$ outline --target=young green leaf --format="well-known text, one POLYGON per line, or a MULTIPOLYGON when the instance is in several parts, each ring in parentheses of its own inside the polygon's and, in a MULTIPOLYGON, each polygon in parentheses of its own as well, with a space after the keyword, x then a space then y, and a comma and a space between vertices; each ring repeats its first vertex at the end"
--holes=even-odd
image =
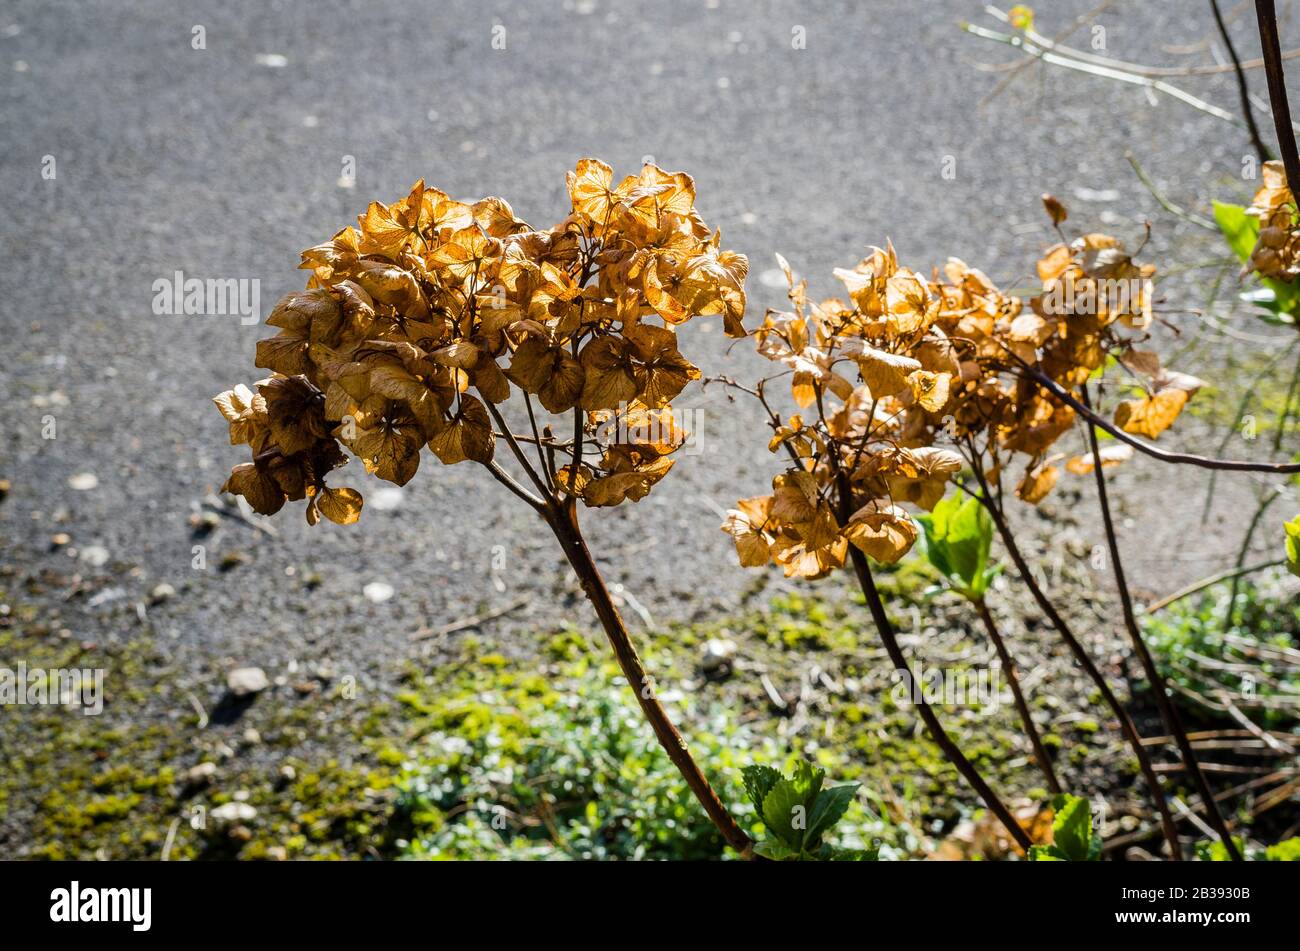
POLYGON ((1259 228, 1258 219, 1248 215, 1244 206, 1216 201, 1213 202, 1214 217, 1228 245, 1235 255, 1244 263, 1249 259, 1258 238, 1259 228))
POLYGON ((982 597, 995 574, 988 566, 993 534, 992 520, 978 498, 967 496, 960 489, 935 505, 931 513, 919 517, 926 536, 925 550, 930 563, 946 577, 957 592, 972 600, 982 597))
MULTIPOLYGON (((1259 235, 1259 219, 1247 214, 1244 206, 1214 201, 1214 215, 1227 244, 1243 265, 1249 261, 1259 235)), ((1259 301, 1260 306, 1280 314, 1294 314, 1300 311, 1300 288, 1262 277, 1260 282, 1273 293, 1272 302, 1259 301)))
POLYGON ((1300 576, 1300 514, 1293 519, 1283 524, 1286 533, 1285 546, 1288 570, 1295 575, 1300 576))
POLYGON ((769 835, 754 847, 757 854, 772 860, 823 860, 827 861, 874 860, 878 857, 878 850, 852 850, 838 849, 823 841, 824 837, 843 817, 860 786, 856 782, 823 789, 825 772, 805 761, 798 761, 789 777, 782 776, 777 770, 764 766, 747 766, 743 772, 747 792, 756 805, 769 835))
POLYGON ((808 820, 808 813, 804 792, 790 779, 781 779, 769 792, 763 804, 762 816, 767 829, 796 854, 802 851, 808 820))
POLYGON ((1099 861, 1102 844, 1100 836, 1093 829, 1090 802, 1084 798, 1065 794, 1054 798, 1053 843, 1047 846, 1032 846, 1028 856, 1031 861, 1099 861))
POLYGON ((820 793, 817 797, 809 816, 807 833, 805 839, 806 843, 813 845, 842 818, 853 799, 860 784, 852 783, 832 787, 820 793))
POLYGON ((748 795, 758 814, 762 817, 764 801, 771 790, 782 778, 779 771, 769 766, 763 765, 749 765, 742 770, 743 781, 748 795))

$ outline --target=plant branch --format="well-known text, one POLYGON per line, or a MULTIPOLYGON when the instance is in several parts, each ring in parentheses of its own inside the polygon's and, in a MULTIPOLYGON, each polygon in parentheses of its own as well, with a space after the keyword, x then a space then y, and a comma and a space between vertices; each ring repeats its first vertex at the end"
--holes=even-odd
MULTIPOLYGON (((1087 426, 1100 506, 1125 625, 1151 688, 1167 731, 1174 736, 1188 773, 1196 785, 1206 809, 1209 821, 1221 839, 1225 849, 1234 861, 1241 861, 1241 856, 1218 807, 1188 739, 1176 707, 1170 699, 1166 685, 1141 634, 1123 569, 1123 565, 1109 504, 1103 461, 1097 436, 1097 426, 1087 426)), ((1083 395, 1085 402, 1088 397, 1085 389, 1083 395)))
POLYGON ((1283 474, 1300 473, 1300 463, 1257 463, 1241 460, 1223 460, 1185 453, 1171 452, 1159 449, 1125 432, 1107 420, 1097 415, 1094 411, 1036 368, 1022 361, 1018 361, 1023 371, 1054 396, 1071 407, 1090 423, 1147 455, 1167 463, 1186 464, 1214 470, 1263 472, 1283 474))
POLYGON ((1226 569, 1191 584, 1169 595, 1146 607, 1144 613, 1153 614, 1184 598, 1199 592, 1218 583, 1286 564, 1285 559, 1275 559, 1245 567, 1226 569))
MULTIPOLYGON (((1029 836, 945 730, 937 715, 920 690, 913 690, 914 704, 935 742, 1005 828, 1014 841, 1026 852, 1033 843, 1029 836)), ((875 625, 893 665, 911 686, 918 683, 902 650, 875 583, 865 554, 854 545, 849 545, 849 555, 875 625)), ((846 523, 852 513, 851 487, 843 474, 839 478, 839 513, 841 521, 846 523)))
POLYGON ((960 27, 974 36, 1007 44, 1049 64, 1162 92, 1200 111, 1238 126, 1244 126, 1244 122, 1229 111, 1195 96, 1167 82, 1109 66, 1094 64, 1078 59, 1044 50, 1021 36, 1012 36, 964 22, 960 27))
POLYGON ((1229 597, 1221 629, 1226 632, 1233 626, 1236 616, 1236 604, 1239 593, 1243 567, 1252 542, 1261 520, 1274 501, 1282 494, 1283 486, 1279 485, 1273 487, 1260 501, 1244 535, 1234 566, 1229 597))
POLYGON ((745 858, 753 858, 752 842, 721 801, 690 753, 687 745, 656 696, 653 677, 647 673, 578 526, 575 507, 553 503, 542 512, 575 572, 606 633, 622 672, 661 745, 692 791, 725 841, 745 858))
POLYGON ((1293 183, 1300 183, 1300 158, 1290 112, 1285 83, 1285 75, 1281 54, 1274 0, 1256 0, 1256 15, 1275 128, 1289 187, 1300 187, 1293 183))
POLYGON ((1111 688, 1101 671, 1037 582, 1010 529, 1000 503, 992 501, 984 475, 979 466, 972 467, 983 492, 978 496, 989 510, 1003 544, 1035 601, 1070 648, 1076 659, 1093 682, 1119 723, 1123 734, 1138 762, 1158 813, 1172 859, 1178 861, 1183 859, 1176 824, 1167 804, 1149 754, 1131 718, 1111 688))
POLYGON ((1218 226, 1207 218, 1185 209, 1171 201, 1160 192, 1153 181, 1132 152, 1127 150, 1125 156, 1137 176, 1141 182, 1160 205, 1170 213, 1202 228, 1216 232, 1220 231, 1218 226))
POLYGON ((538 511, 542 511, 546 505, 543 499, 536 496, 520 484, 493 460, 483 464, 497 481, 501 483, 514 494, 538 511))
POLYGON ((524 389, 523 394, 531 429, 533 435, 532 439, 537 453, 539 464, 549 490, 553 493, 555 488, 550 470, 548 466, 541 436, 538 429, 530 394, 524 389))
POLYGON ((1248 84, 1242 65, 1219 7, 1218 0, 1209 0, 1217 27, 1231 60, 1238 87, 1242 105, 1242 113, 1250 134, 1251 140, 1261 163, 1272 159, 1272 154, 1263 141, 1254 117, 1248 84))
POLYGON ((514 456, 538 490, 543 498, 550 497, 550 491, 546 484, 528 460, 515 436, 506 423, 500 412, 492 401, 483 395, 484 402, 500 429, 514 456))
POLYGON ((1009 651, 984 598, 980 597, 973 602, 988 635, 994 646, 1010 685, 1017 710, 1032 747, 1035 759, 1046 780, 1050 792, 1057 796, 1063 792, 1055 773, 1049 756, 1043 744, 1020 685, 1017 666, 1009 651))

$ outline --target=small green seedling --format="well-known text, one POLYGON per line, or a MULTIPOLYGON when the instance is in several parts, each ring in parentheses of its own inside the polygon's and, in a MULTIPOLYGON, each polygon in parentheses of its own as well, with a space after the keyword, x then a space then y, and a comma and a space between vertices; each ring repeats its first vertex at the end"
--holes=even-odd
POLYGON ((1090 802, 1084 798, 1065 794, 1054 798, 1053 841, 1051 845, 1036 845, 1029 848, 1029 861, 1099 861, 1102 847, 1101 837, 1093 828, 1090 802))
POLYGON ((958 490, 937 503, 929 514, 918 516, 925 534, 925 552, 930 563, 942 574, 954 591, 972 602, 979 602, 1001 568, 988 565, 994 529, 991 517, 978 498, 958 490))
POLYGON ((800 760, 788 778, 770 766, 750 765, 743 770, 745 788, 767 830, 767 836, 754 847, 755 854, 776 861, 860 861, 877 859, 877 851, 838 849, 824 842, 824 837, 843 817, 860 784, 850 783, 823 789, 824 771, 800 760))

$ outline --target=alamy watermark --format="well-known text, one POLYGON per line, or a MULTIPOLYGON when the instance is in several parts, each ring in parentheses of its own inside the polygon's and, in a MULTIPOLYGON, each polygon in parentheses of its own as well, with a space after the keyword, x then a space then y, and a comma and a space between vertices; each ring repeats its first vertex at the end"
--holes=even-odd
POLYGON ((935 706, 969 706, 978 710, 981 715, 995 714, 1001 703, 1002 684, 1001 668, 997 666, 978 668, 947 669, 934 667, 926 668, 924 664, 918 662, 915 675, 909 670, 894 670, 890 676, 894 684, 891 696, 900 707, 923 702, 935 706))
POLYGON ((677 447, 676 452, 682 455, 697 455, 703 452, 704 440, 703 434, 705 414, 703 408, 664 407, 658 410, 633 412, 627 404, 620 404, 617 410, 606 414, 598 425, 597 438, 613 444, 628 445, 659 445, 677 447))
POLYGON ((1143 328, 1150 322, 1150 303, 1153 299, 1154 283, 1148 278, 1111 279, 1107 278, 1080 282, 1057 280, 1043 298, 1043 311, 1050 316, 1067 316, 1072 314, 1095 315, 1102 313, 1143 315, 1143 328))
POLYGON ((183 271, 177 270, 172 277, 157 278, 152 284, 153 293, 152 310, 155 315, 188 316, 239 316, 241 325, 249 326, 260 322, 260 278, 186 278, 183 271))
POLYGON ((103 710, 103 696, 104 668, 30 668, 20 660, 16 668, 0 667, 0 706, 15 706, 38 705, 80 707, 84 716, 98 716, 103 710))

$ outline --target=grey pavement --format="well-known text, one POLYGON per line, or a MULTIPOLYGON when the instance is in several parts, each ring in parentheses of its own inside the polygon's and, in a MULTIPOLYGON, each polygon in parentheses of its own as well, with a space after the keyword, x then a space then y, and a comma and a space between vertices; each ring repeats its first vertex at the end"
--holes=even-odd
MULTIPOLYGON (((537 599, 498 632, 588 620, 534 517, 472 466, 441 467, 431 458, 389 511, 373 505, 380 482, 353 479, 371 503, 359 526, 307 528, 296 505, 274 519, 274 538, 227 519, 209 542, 211 563, 236 549, 250 560, 230 571, 192 569, 191 512, 242 457, 209 399, 232 383, 254 381, 253 343, 268 332, 232 316, 155 316, 153 281, 173 276, 259 280, 262 317, 282 293, 303 286, 297 253, 353 220, 370 199, 395 200, 419 177, 462 199, 498 193, 534 225, 551 224, 565 213, 564 172, 588 154, 631 172, 646 158, 695 175, 702 215, 751 260, 750 322, 784 299, 770 277, 778 250, 824 294, 839 290, 829 273, 891 237, 905 261, 925 270, 956 254, 1008 285, 1028 280, 1037 251, 1051 239, 1037 195, 1056 192, 1084 225, 1137 237, 1146 216, 1159 223, 1150 249, 1189 260, 1217 253, 1187 224, 1162 213, 1123 159, 1131 147, 1172 196, 1204 211, 1209 184, 1240 200, 1244 133, 1166 98, 1154 106, 1142 90, 1035 65, 985 106, 979 104, 1004 74, 978 68, 1016 60, 1014 51, 963 35, 955 23, 965 17, 996 27, 975 2, 576 1, 420 2, 409 0, 187 3, 8 0, 0 11, 0 396, 0 476, 13 484, 0 510, 0 559, 23 572, 108 574, 129 603, 162 581, 180 592, 152 614, 158 629, 196 653, 271 666, 307 649, 355 660, 409 653, 408 634, 532 592, 537 599), (361 594, 371 581, 392 585, 393 598, 376 604, 361 594), (68 532, 78 556, 50 548, 53 533, 68 532), (355 187, 339 186, 347 156, 355 158, 355 187), (68 480, 92 472, 98 487, 76 491, 68 480), (109 553, 101 567, 81 556, 95 545, 109 553), (55 417, 57 439, 41 438, 46 416, 55 417), (493 570, 493 546, 504 546, 505 570, 493 570), (56 178, 42 177, 45 156, 54 156, 56 178)), ((717 511, 766 487, 773 471, 760 412, 711 389, 684 400, 701 411, 701 444, 644 503, 585 515, 607 571, 659 622, 719 615, 757 579, 736 566, 717 511)), ((1169 50, 1204 42, 1214 31, 1207 2, 1119 2, 1103 17, 1107 55, 1161 65, 1213 62, 1169 50)), ((718 326, 688 328, 684 348, 708 372, 751 378, 763 369, 743 344, 729 351, 718 326)), ((1157 559, 1154 547, 1189 533, 1166 505, 1148 528, 1125 528, 1137 562, 1157 559)), ((131 637, 129 612, 86 613, 79 634, 131 637)), ((1042 28, 1054 33, 1094 0, 1039 3, 1042 28)), ((1199 94, 1235 111, 1231 76, 1186 81, 1199 94)), ((1154 498, 1200 490, 1199 474, 1159 484, 1154 498)), ((1255 55, 1249 11, 1233 24, 1245 56, 1255 55)), ((1204 561, 1157 573, 1169 582, 1203 573, 1204 561)))

